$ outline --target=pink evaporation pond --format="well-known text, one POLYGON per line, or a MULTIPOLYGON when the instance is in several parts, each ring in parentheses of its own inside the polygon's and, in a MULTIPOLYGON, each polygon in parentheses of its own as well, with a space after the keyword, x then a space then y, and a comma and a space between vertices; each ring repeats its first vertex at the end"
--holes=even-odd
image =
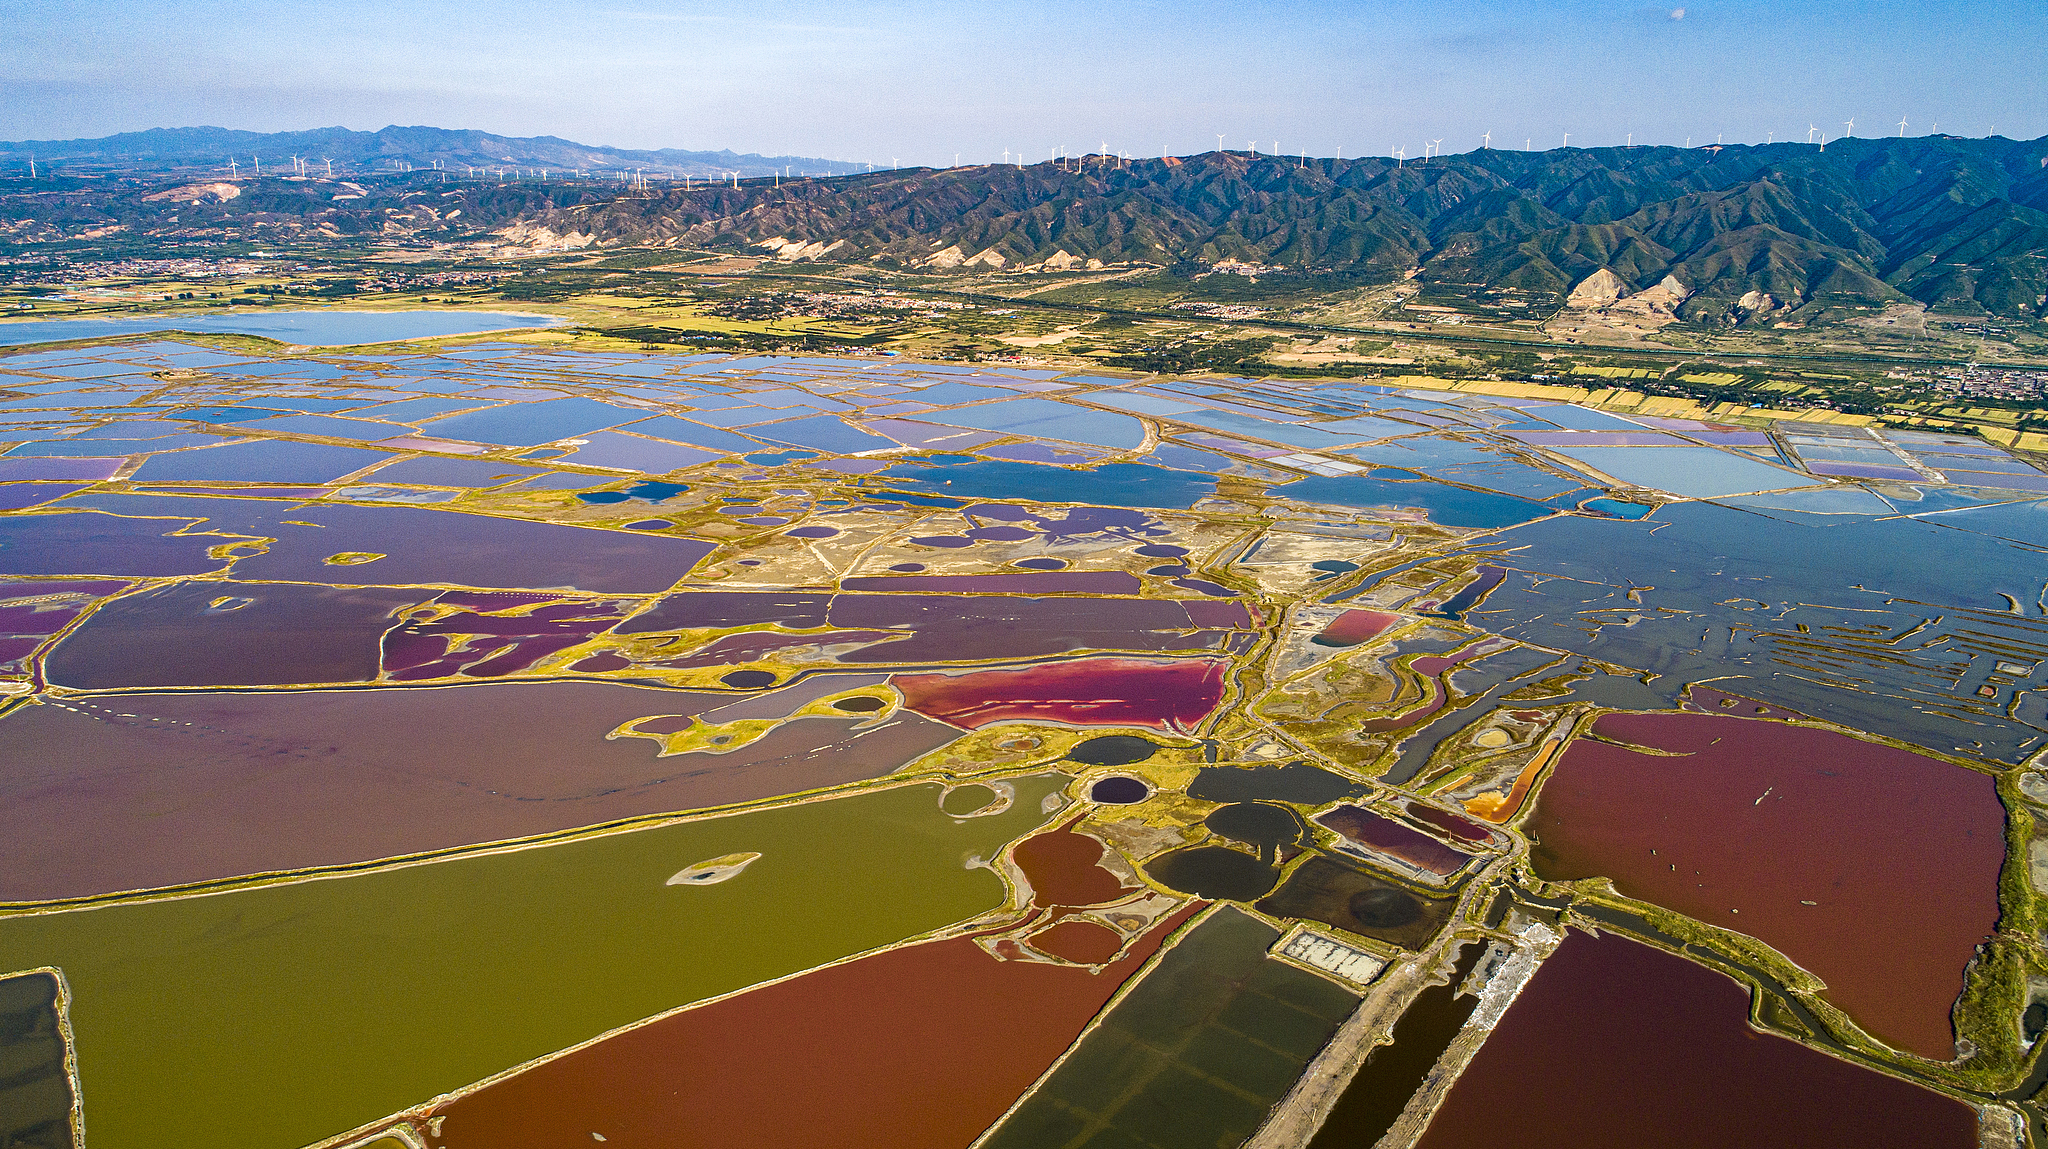
POLYGON ((1466 841, 1478 843, 1486 843, 1494 840, 1495 833, 1490 829, 1462 816, 1414 801, 1408 801, 1404 808, 1406 813, 1417 820, 1466 841))
POLYGON ((1575 740, 1556 765, 1524 827, 1535 841, 1532 857, 1538 875, 1556 881, 1606 875, 1622 894, 1758 938, 1826 982, 1825 996, 1879 1040, 1942 1061, 1955 1056, 1950 1012, 1963 987, 1965 968, 1999 920, 1998 876, 2005 857, 2004 814, 1991 777, 1924 755, 1826 730, 1731 716, 1661 712, 1604 714, 1592 729, 1603 741, 1575 740))
POLYGON ((1449 877, 1473 859, 1471 855, 1452 848, 1429 836, 1365 808, 1347 804, 1338 806, 1316 817, 1315 821, 1372 852, 1383 854, 1439 877, 1449 877))
POLYGON ((1573 933, 1538 971, 1452 1088, 1418 1144, 1420 1149, 1449 1149, 1510 1144, 1520 1149, 1728 1149, 1972 1149, 1979 1144, 1976 1112, 1959 1101, 1748 1027, 1748 992, 1726 976, 1621 936, 1573 933))
POLYGON ((1139 726, 1165 731, 1188 729, 1212 712, 1223 698, 1226 663, 1218 659, 1194 658, 1166 662, 1121 658, 1088 658, 1022 669, 980 671, 957 675, 934 674, 898 676, 892 682, 903 695, 909 710, 971 730, 1005 720, 1050 720, 1079 725, 1139 726))
MULTIPOLYGON (((1122 571, 1059 571, 976 575, 920 575, 904 577, 850 577, 842 580, 842 589, 852 591, 932 592, 978 594, 1052 594, 1137 595, 1143 587, 1137 577, 1122 571)), ((933 540, 912 540, 934 546, 933 540)))
POLYGON ((1385 612, 1355 609, 1344 611, 1310 641, 1318 645, 1333 647, 1348 647, 1357 645, 1386 632, 1400 622, 1400 616, 1385 612))

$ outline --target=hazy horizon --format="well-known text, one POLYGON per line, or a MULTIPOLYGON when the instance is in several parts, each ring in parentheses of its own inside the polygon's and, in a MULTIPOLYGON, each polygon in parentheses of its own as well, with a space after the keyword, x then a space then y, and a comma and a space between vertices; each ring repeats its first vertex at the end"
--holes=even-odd
POLYGON ((628 3, 601 10, 509 0, 441 4, 429 10, 283 0, 252 21, 248 9, 214 2, 87 5, 74 0, 28 0, 1 17, 0 139, 75 139, 157 127, 218 126, 259 132, 425 125, 629 148, 676 148, 931 166, 1108 149, 1140 155, 1241 149, 1348 156, 1470 151, 1490 131, 1493 148, 1667 144, 1806 140, 1811 126, 1837 139, 1853 118, 1857 136, 1943 133, 2033 138, 2048 132, 2048 88, 2036 47, 2048 39, 2048 10, 1955 2, 1812 3, 1795 9, 1761 0, 1666 7, 1627 3, 1487 1, 1440 13, 1400 4, 982 4, 953 15, 899 2, 797 3, 742 17, 704 3, 628 3))

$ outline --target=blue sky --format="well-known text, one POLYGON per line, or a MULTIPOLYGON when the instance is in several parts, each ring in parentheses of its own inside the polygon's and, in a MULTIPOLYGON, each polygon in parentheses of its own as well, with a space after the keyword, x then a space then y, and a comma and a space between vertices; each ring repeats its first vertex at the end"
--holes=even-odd
POLYGON ((215 125, 256 130, 425 124, 634 147, 714 148, 908 164, 999 159, 1005 150, 1043 159, 1054 148, 1183 154, 1226 146, 1344 155, 1472 149, 1489 130, 1495 147, 1579 145, 1804 139, 1810 123, 1837 137, 1852 118, 1858 135, 1928 132, 2032 138, 2048 133, 2048 4, 1946 0, 1705 0, 1679 8, 1617 0, 1259 3, 980 0, 976 3, 703 3, 619 0, 268 1, 0 0, 0 139, 72 138, 159 126, 215 125))

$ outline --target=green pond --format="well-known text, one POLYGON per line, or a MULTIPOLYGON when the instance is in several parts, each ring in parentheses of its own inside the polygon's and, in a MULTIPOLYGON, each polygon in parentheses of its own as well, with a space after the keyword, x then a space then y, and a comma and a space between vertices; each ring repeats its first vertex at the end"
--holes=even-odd
POLYGON ((904 786, 820 802, 595 836, 534 848, 206 896, 0 918, 0 971, 57 965, 70 979, 84 1112, 94 1149, 221 1143, 289 1149, 323 1139, 635 1020, 966 920, 1003 903, 1001 879, 969 864, 1047 822, 1040 803, 1068 778, 1050 774, 1017 779, 1017 801, 1002 814, 956 821, 940 810, 938 784, 904 786), (667 886, 668 878, 696 862, 743 851, 762 855, 736 877, 712 886, 667 886))

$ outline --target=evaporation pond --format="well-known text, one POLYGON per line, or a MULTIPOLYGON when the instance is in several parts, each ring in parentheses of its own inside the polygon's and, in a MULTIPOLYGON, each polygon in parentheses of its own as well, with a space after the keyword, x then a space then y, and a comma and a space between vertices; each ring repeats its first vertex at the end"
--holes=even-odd
POLYGON ((1932 1059, 1954 1057, 1950 1016, 1970 960, 1998 922, 1998 876, 2005 857, 2004 814, 1991 776, 1905 750, 1824 730, 1732 716, 1673 713, 1608 713, 1596 721, 1591 739, 1576 740, 1556 765, 1529 821, 1535 869, 1546 880, 1610 877, 1620 892, 1765 941, 1826 982, 1825 996, 1877 1037, 1932 1059))
POLYGON ((442 310, 398 311, 261 311, 237 313, 149 316, 133 318, 43 320, 0 324, 0 346, 101 338, 171 330, 205 334, 236 334, 262 337, 304 346, 344 346, 558 325, 562 320, 540 315, 442 310))
POLYGON ((1574 932, 1541 967, 1455 1084, 1419 1142, 1420 1149, 1458 1149, 1495 1144, 1527 1149, 1583 1149, 1590 1146, 1655 1146, 1666 1149, 1970 1149, 1978 1145, 1976 1112, 1964 1103, 1749 1027, 1749 991, 1719 973, 1612 933, 1596 936, 1574 932))
POLYGON ((1050 503, 1084 503, 1102 506, 1186 509, 1216 492, 1213 477, 1140 464, 1112 463, 1086 470, 1001 460, 986 460, 965 464, 933 466, 909 462, 889 468, 882 477, 957 497, 1014 499, 1050 503))
POLYGON ((939 784, 912 785, 820 802, 586 837, 538 847, 356 874, 345 881, 298 881, 223 894, 0 919, 0 969, 63 968, 71 990, 80 1064, 90 1067, 93 1140, 109 1145, 213 1144, 231 1114, 237 1145, 306 1146, 650 1015, 844 958, 999 908, 1005 889, 993 870, 962 866, 965 856, 987 856, 1046 821, 1040 805, 1065 776, 1015 778, 1018 799, 1005 813, 955 820, 939 810, 939 784), (700 887, 666 885, 672 874, 701 860, 748 851, 762 855, 733 880, 700 887))

